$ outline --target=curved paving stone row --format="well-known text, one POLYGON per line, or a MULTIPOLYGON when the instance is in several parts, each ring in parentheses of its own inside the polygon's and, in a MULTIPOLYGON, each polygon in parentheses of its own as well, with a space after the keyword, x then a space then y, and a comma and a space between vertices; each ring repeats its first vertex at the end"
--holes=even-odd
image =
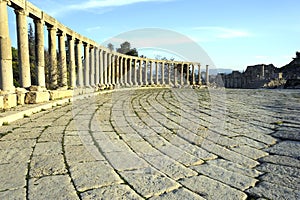
POLYGON ((186 89, 153 89, 121 90, 46 110, 32 116, 0 128, 0 199, 152 199, 285 199, 299 199, 300 151, 299 133, 300 123, 300 94, 294 91, 260 90, 194 90, 186 89))

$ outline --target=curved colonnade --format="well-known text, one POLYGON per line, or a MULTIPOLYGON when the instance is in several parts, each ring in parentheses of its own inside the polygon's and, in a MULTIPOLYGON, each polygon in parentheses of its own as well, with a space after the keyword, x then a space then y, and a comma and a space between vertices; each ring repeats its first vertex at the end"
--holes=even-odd
MULTIPOLYGON (((1 61, 0 70, 0 108, 11 108, 18 104, 31 103, 37 103, 72 96, 75 88, 81 88, 77 94, 91 92, 107 88, 111 89, 118 86, 130 86, 167 85, 173 86, 184 85, 197 84, 201 85, 201 73, 195 73, 196 70, 200 71, 200 63, 159 60, 124 55, 99 45, 94 41, 87 38, 77 33, 60 23, 54 18, 50 16, 26 0, 0 0, 0 34, 1 40, 0 57, 1 61), (12 56, 11 43, 9 30, 7 6, 14 8, 16 16, 20 81, 21 88, 15 88, 13 79, 12 56), (27 17, 32 18, 34 23, 35 37, 35 59, 36 83, 32 82, 29 54, 28 31, 27 17), (45 42, 48 42, 49 60, 49 67, 45 68, 45 42), (48 38, 45 38, 44 28, 47 28, 47 32, 48 38)), ((206 67, 206 79, 208 76, 208 71, 206 67)))

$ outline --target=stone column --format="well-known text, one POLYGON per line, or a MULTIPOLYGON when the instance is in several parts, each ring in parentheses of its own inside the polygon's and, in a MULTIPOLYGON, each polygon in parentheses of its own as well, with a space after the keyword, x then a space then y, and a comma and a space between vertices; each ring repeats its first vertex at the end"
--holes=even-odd
POLYGON ((42 20, 36 19, 34 20, 35 30, 35 45, 36 66, 37 78, 37 82, 38 86, 43 87, 45 87, 45 69, 44 50, 44 23, 42 20))
POLYGON ((134 63, 133 67, 134 73, 134 85, 138 85, 137 78, 137 59, 134 59, 134 63))
POLYGON ((144 81, 146 87, 148 84, 148 73, 147 75, 148 71, 148 63, 149 63, 147 59, 145 62, 144 74, 144 78, 145 80, 144 81))
POLYGON ((124 58, 123 62, 124 60, 124 80, 126 87, 128 84, 128 71, 127 62, 127 58, 124 58))
POLYGON ((110 74, 112 74, 111 70, 112 62, 111 63, 112 58, 111 60, 112 55, 109 53, 108 54, 108 84, 111 85, 112 81, 112 75, 110 74))
POLYGON ((103 85, 104 83, 104 75, 103 60, 103 50, 101 49, 99 49, 100 63, 100 85, 103 85))
POLYGON ((94 52, 95 48, 95 47, 91 45, 90 46, 89 50, 90 52, 90 78, 89 76, 90 80, 90 86, 95 86, 95 50, 94 52))
POLYGON ((50 79, 49 77, 50 84, 50 88, 53 89, 57 88, 57 62, 56 45, 56 31, 57 31, 56 27, 49 25, 48 28, 48 45, 50 57, 50 69, 49 73, 50 79))
MULTIPOLYGON (((76 86, 76 72, 75 59, 74 42, 74 37, 70 36, 68 36, 69 56, 69 74, 70 84, 69 84, 72 89, 74 89, 76 86)), ((66 77, 65 77, 66 79, 68 78, 66 77)))
POLYGON ((177 86, 178 84, 178 79, 177 81, 178 77, 178 64, 173 64, 174 68, 174 85, 177 86))
POLYGON ((209 65, 206 65, 206 85, 209 85, 209 65))
POLYGON ((139 85, 141 85, 142 87, 143 83, 143 76, 142 72, 143 66, 144 61, 142 60, 140 60, 139 65, 139 85))
POLYGON ((13 93, 15 92, 15 88, 13 84, 13 77, 12 58, 11 43, 10 39, 8 21, 7 5, 8 1, 6 1, 0 0, 0 89, 4 91, 9 93, 13 93))
MULTIPOLYGON (((58 39, 59 53, 59 85, 60 87, 64 87, 67 86, 67 71, 66 54, 65 39, 66 35, 63 31, 57 33, 59 40, 58 39)), ((70 50, 70 47, 69 48, 70 50)))
POLYGON ((192 85, 195 85, 195 64, 192 64, 192 85))
POLYGON ((201 85, 202 84, 201 75, 201 66, 199 62, 198 67, 198 84, 201 85))
POLYGON ((153 81, 153 61, 151 61, 150 66, 150 84, 153 85, 154 84, 153 81))
POLYGON ((162 62, 161 73, 162 81, 162 85, 165 85, 165 67, 164 69, 165 65, 165 62, 162 62))
POLYGON ((89 86, 90 82, 89 79, 90 73, 89 69, 90 71, 90 67, 89 60, 90 62, 89 49, 89 44, 85 43, 84 44, 84 86, 89 86))
POLYGON ((187 69, 186 74, 187 72, 186 84, 189 85, 190 85, 189 77, 190 73, 189 70, 190 64, 187 64, 187 69))
POLYGON ((107 85, 108 83, 108 65, 107 61, 108 55, 106 51, 104 51, 104 57, 103 55, 104 60, 103 58, 103 63, 104 67, 103 65, 104 69, 103 67, 104 71, 104 84, 107 85))
POLYGON ((100 68, 99 63, 100 65, 99 60, 100 60, 99 49, 98 47, 95 47, 95 84, 97 87, 100 82, 100 68))
POLYGON ((180 81, 180 85, 184 85, 183 77, 184 63, 181 64, 181 68, 180 81))
POLYGON ((119 61, 120 63, 120 57, 119 56, 115 56, 116 61, 115 59, 116 71, 116 85, 119 85, 120 83, 120 66, 119 61))
POLYGON ((31 86, 30 64, 29 55, 28 33, 27 15, 23 9, 19 9, 21 10, 15 10, 17 22, 17 29, 18 49, 19 67, 20 81, 21 87, 25 88, 31 86))
POLYGON ((111 82, 114 86, 116 83, 116 57, 113 53, 112 55, 111 68, 112 73, 111 76, 111 82))
POLYGON ((170 63, 168 63, 168 84, 171 85, 172 85, 171 80, 171 68, 172 64, 170 63))
POLYGON ((83 75, 82 58, 82 42, 79 40, 77 40, 76 43, 76 48, 77 58, 76 56, 77 68, 78 72, 77 75, 78 85, 79 87, 83 87, 83 79, 84 81, 83 75))
POLYGON ((124 72, 123 71, 123 57, 120 57, 119 61, 120 71, 120 85, 124 85, 123 76, 124 72))
POLYGON ((132 60, 130 57, 128 60, 129 64, 128 62, 129 65, 128 68, 129 70, 129 74, 128 72, 129 76, 129 85, 132 86, 133 85, 132 80, 132 60))
POLYGON ((159 66, 159 62, 156 62, 156 85, 159 85, 159 79, 158 75, 159 69, 158 70, 159 66))

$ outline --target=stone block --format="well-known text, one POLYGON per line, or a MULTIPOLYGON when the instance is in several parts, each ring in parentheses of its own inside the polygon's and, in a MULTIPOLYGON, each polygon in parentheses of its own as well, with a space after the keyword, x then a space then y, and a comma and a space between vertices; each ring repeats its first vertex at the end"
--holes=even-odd
POLYGON ((43 92, 31 91, 27 93, 26 94, 25 99, 25 103, 28 104, 34 104, 38 103, 45 102, 49 101, 50 97, 50 96, 49 92, 43 92))
POLYGON ((0 96, 0 109, 3 109, 4 107, 3 96, 0 96))
POLYGON ((72 97, 73 95, 73 90, 52 90, 54 91, 49 91, 50 95, 50 100, 54 100, 61 99, 68 97, 72 97))
POLYGON ((17 104, 17 95, 15 94, 6 94, 4 95, 3 96, 3 107, 4 109, 8 109, 16 106, 17 104))

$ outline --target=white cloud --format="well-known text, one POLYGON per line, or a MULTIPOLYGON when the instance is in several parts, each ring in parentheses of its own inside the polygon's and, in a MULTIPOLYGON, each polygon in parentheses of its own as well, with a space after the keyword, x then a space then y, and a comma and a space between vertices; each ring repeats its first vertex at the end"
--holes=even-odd
POLYGON ((89 33, 92 32, 97 31, 102 29, 102 27, 98 26, 94 27, 90 27, 85 29, 87 33, 88 31, 89 33))
POLYGON ((66 12, 75 11, 87 11, 92 12, 96 10, 102 9, 106 9, 112 7, 116 7, 128 5, 137 3, 154 2, 164 2, 175 1, 173 0, 88 0, 84 1, 79 1, 75 3, 64 6, 63 5, 63 9, 54 10, 50 13, 54 16, 56 16, 62 14, 66 12))
POLYGON ((205 26, 203 27, 196 27, 192 29, 194 30, 203 32, 201 33, 207 35, 211 38, 220 39, 227 39, 236 38, 249 37, 253 35, 249 32, 244 30, 233 29, 224 27, 214 26, 205 26))

